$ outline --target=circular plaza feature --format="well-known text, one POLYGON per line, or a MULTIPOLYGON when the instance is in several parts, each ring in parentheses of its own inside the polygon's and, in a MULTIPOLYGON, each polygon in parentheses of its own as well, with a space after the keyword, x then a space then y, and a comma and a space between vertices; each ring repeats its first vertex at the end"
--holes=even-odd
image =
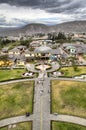
POLYGON ((35 68, 39 70, 44 71, 51 68, 51 65, 47 64, 39 64, 38 66, 37 64, 35 68))

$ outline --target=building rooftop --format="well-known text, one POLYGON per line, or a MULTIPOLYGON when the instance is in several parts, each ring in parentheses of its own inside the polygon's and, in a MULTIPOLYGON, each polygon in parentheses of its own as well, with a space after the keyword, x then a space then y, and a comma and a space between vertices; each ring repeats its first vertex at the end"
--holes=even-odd
POLYGON ((43 46, 37 47, 34 51, 34 53, 50 53, 52 49, 51 48, 44 45, 41 45, 43 46))

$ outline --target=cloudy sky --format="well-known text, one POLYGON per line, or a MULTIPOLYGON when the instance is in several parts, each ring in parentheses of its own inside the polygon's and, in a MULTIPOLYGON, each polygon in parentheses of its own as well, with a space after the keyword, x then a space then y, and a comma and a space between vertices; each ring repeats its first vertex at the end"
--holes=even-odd
POLYGON ((20 27, 30 23, 41 23, 45 24, 52 25, 64 22, 80 20, 86 20, 86 0, 0 0, 0 27, 20 27))

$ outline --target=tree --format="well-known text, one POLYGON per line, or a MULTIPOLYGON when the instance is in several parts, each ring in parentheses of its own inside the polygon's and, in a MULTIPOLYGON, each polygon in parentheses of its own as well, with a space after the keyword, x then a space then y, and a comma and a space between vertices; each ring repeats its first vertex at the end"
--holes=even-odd
POLYGON ((32 41, 31 37, 30 39, 25 40, 21 40, 20 43, 21 45, 25 45, 25 46, 29 47, 29 46, 32 41))
POLYGON ((57 40, 61 39, 66 40, 66 37, 64 33, 59 32, 57 38, 57 40))
POLYGON ((48 40, 52 40, 53 36, 53 34, 49 33, 48 34, 48 40))
POLYGON ((78 71, 77 62, 77 58, 75 57, 71 57, 69 58, 72 63, 72 64, 74 71, 78 71))

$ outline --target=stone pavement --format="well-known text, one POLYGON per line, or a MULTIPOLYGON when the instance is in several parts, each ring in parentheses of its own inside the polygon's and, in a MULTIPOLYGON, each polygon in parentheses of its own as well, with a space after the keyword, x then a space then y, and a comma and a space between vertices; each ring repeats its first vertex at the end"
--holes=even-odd
POLYGON ((62 78, 58 77, 54 78, 52 77, 51 79, 51 77, 48 79, 53 80, 59 80, 72 81, 77 81, 82 82, 86 82, 86 79, 82 79, 76 78, 78 79, 72 78, 62 78))
POLYGON ((35 87, 35 92, 34 101, 35 99, 34 104, 34 111, 33 115, 34 113, 33 124, 33 130, 50 130, 50 117, 49 119, 50 113, 50 93, 49 95, 50 88, 50 84, 49 80, 46 79, 43 81, 38 80, 34 83, 36 84, 35 87))
POLYGON ((24 114, 24 116, 19 116, 10 118, 4 119, 0 121, 0 127, 9 126, 7 125, 14 124, 27 121, 32 121, 33 117, 33 115, 31 115, 28 117, 27 118, 24 114))
POLYGON ((77 124, 84 126, 86 126, 86 119, 74 116, 65 115, 57 114, 58 115, 51 114, 50 117, 51 120, 58 121, 59 121, 63 122, 61 121, 66 122, 77 124))
MULTIPOLYGON (((54 62, 51 64, 52 68, 48 70, 45 71, 50 72, 57 70, 58 69, 59 69, 60 66, 58 62, 54 62)), ((31 64, 26 64, 26 67, 28 71, 37 72, 41 73, 40 72, 40 70, 35 69, 35 65, 31 64)))

